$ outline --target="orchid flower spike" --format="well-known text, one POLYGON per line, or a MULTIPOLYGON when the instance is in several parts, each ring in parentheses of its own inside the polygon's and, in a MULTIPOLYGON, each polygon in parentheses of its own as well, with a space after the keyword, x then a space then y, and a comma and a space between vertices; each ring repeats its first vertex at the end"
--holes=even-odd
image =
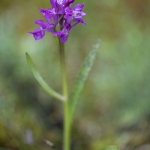
POLYGON ((40 27, 28 33, 33 35, 35 40, 39 40, 43 38, 45 34, 45 32, 51 32, 54 36, 58 36, 59 37, 61 42, 66 42, 68 38, 69 33, 73 27, 75 27, 79 22, 85 25, 87 24, 83 21, 82 17, 86 15, 86 13, 82 12, 83 7, 84 9, 84 4, 78 4, 73 7, 71 7, 74 0, 50 0, 50 2, 52 6, 52 8, 41 8, 40 11, 45 18, 46 19, 46 23, 42 20, 35 20, 35 24, 38 24, 40 27), (58 25, 60 29, 58 30, 57 31, 57 27, 58 25))

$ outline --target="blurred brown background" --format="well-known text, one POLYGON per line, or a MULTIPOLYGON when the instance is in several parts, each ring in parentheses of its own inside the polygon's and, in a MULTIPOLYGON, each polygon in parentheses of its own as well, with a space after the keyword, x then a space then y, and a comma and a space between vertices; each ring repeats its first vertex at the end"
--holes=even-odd
MULTIPOLYGON (((84 11, 88 15, 83 19, 87 22, 87 26, 79 25, 70 32, 69 39, 66 44, 67 69, 69 85, 71 89, 81 62, 88 53, 99 36, 101 39, 101 45, 96 60, 81 96, 74 120, 72 135, 72 150, 98 150, 109 145, 115 145, 119 146, 120 150, 150 150, 150 130, 149 126, 150 120, 150 34, 150 0, 95 0, 91 1, 85 0, 76 0, 75 3, 85 3, 84 11)), ((32 1, 18 0, 11 1, 5 0, 1 0, 0 3, 0 150, 10 149, 11 150, 47 150, 52 148, 44 142, 44 138, 55 144, 56 150, 61 150, 62 142, 62 104, 47 95, 34 79, 27 63, 25 56, 25 52, 29 53, 43 77, 55 90, 61 92, 61 82, 59 60, 59 55, 55 41, 52 35, 49 32, 41 41, 36 41, 27 32, 39 27, 33 23, 35 19, 44 19, 38 9, 50 7, 49 0, 30 0, 32 1)))

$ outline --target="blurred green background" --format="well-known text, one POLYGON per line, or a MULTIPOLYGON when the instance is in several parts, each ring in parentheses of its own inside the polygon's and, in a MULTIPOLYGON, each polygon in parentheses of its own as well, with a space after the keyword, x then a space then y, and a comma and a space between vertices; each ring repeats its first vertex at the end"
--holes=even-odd
MULTIPOLYGON (((92 46, 99 37, 101 38, 101 45, 96 60, 81 96, 75 115, 72 133, 72 150, 98 150, 110 145, 117 145, 122 150, 149 150, 150 148, 150 70, 150 0, 95 0, 91 1, 87 0, 76 0, 75 3, 85 3, 84 11, 88 15, 83 19, 87 22, 87 26, 79 25, 70 32, 69 39, 66 44, 66 55, 68 82, 71 89, 81 63, 90 50, 92 46)), ((34 23, 34 19, 44 19, 38 9, 50 7, 49 0, 33 0, 29 1, 21 0, 1 0, 0 3, 0 150, 10 149, 13 150, 48 150, 53 149, 44 141, 47 140, 55 144, 56 150, 61 150, 62 144, 62 123, 63 119, 62 104, 51 97, 40 87, 33 77, 26 60, 25 56, 25 52, 29 53, 43 77, 56 91, 61 92, 61 81, 59 61, 59 55, 55 41, 52 35, 48 33, 42 40, 36 41, 26 32, 31 31, 37 27, 34 23)))

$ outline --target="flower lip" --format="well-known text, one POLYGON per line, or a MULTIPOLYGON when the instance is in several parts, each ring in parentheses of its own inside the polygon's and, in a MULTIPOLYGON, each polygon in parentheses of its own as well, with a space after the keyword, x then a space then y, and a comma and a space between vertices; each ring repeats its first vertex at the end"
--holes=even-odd
POLYGON ((35 40, 39 40, 43 38, 45 34, 44 30, 40 28, 35 29, 34 31, 28 32, 28 33, 33 35, 35 40))

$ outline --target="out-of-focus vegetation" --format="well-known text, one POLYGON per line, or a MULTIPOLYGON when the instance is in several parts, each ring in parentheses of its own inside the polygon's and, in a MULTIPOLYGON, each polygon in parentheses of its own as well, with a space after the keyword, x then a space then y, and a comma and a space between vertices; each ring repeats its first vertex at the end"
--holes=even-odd
MULTIPOLYGON (((66 44, 67 68, 69 85, 71 89, 79 67, 83 59, 88 52, 95 41, 100 37, 102 42, 96 61, 80 98, 80 100, 74 121, 72 133, 72 150, 97 150, 112 145, 116 145, 122 150, 150 150, 150 130, 149 126, 150 120, 150 59, 150 0, 100 0, 86 1, 76 0, 75 3, 80 3, 84 2, 86 5, 84 11, 88 14, 85 18, 86 26, 80 25, 73 29, 70 34, 68 42, 66 44)), ((44 19, 38 10, 42 8, 50 7, 49 0, 30 0, 32 1, 18 0, 11 1, 5 0, 1 0, 0 3, 0 150, 4 148, 14 150, 29 150, 40 149, 45 150, 52 149, 43 141, 48 140, 55 144, 56 149, 61 150, 62 140, 62 119, 63 117, 61 104, 48 96, 38 84, 33 77, 30 71, 25 58, 25 52, 29 53, 33 59, 38 69, 46 81, 61 93, 61 83, 58 50, 54 39, 52 35, 48 33, 42 40, 36 41, 27 32, 37 27, 34 23, 34 19, 44 19)))

